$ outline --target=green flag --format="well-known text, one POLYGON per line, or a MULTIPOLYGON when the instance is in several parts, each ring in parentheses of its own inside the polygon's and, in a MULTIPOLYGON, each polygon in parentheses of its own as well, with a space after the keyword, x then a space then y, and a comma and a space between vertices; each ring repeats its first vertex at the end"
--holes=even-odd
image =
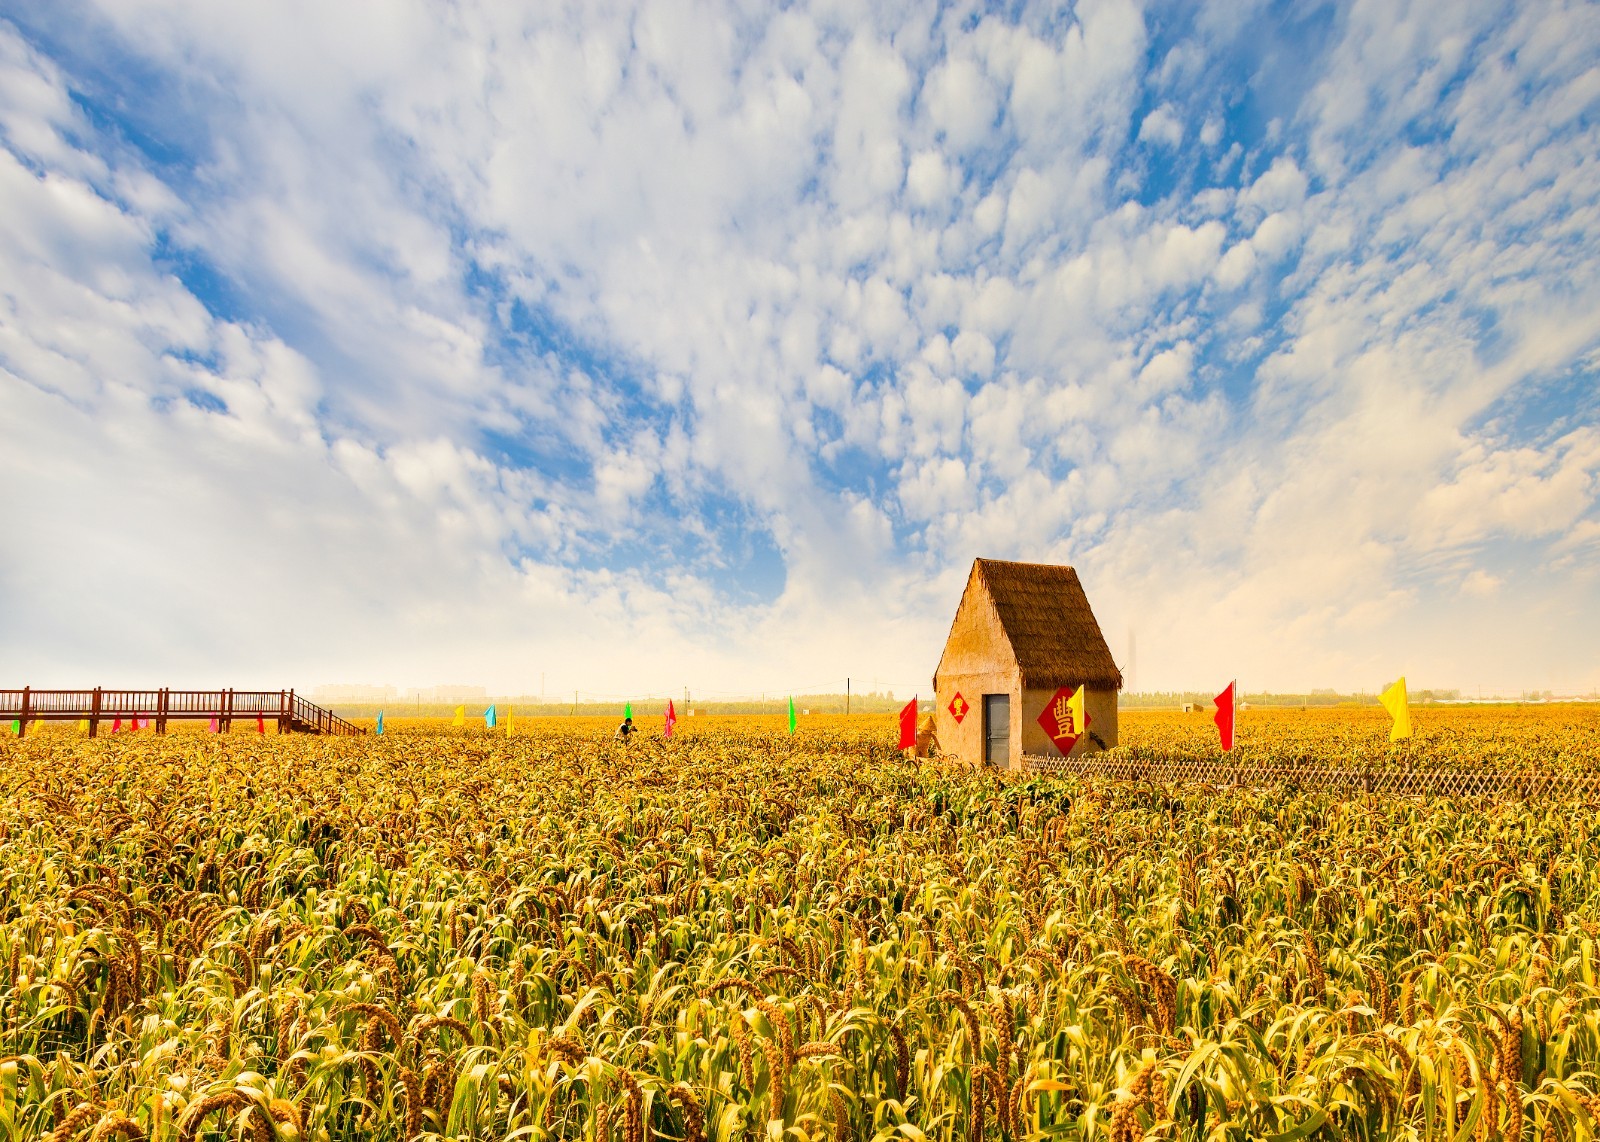
POLYGON ((632 716, 631 702, 627 702, 625 705, 624 715, 626 719, 631 720, 632 716))
POLYGON ((788 728, 790 735, 796 731, 797 725, 796 711, 794 701, 791 695, 788 702, 788 728))
POLYGON ((20 737, 20 720, 14 720, 11 724, 13 734, 20 737))

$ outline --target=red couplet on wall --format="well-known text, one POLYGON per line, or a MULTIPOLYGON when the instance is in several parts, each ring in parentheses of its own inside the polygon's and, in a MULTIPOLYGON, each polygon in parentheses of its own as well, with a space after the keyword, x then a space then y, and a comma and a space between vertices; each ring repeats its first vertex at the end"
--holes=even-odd
POLYGON ((1068 754, 1082 735, 1086 732, 1091 721, 1085 709, 1080 726, 1073 710, 1072 699, 1077 690, 1061 687, 1054 694, 1036 720, 1062 755, 1068 754))

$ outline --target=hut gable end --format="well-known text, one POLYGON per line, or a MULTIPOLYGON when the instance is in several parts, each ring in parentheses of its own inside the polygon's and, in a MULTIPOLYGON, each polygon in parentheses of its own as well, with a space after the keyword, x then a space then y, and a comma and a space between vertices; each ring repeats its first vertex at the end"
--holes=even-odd
POLYGON ((939 678, 1017 669, 1017 660, 1004 631, 995 605, 975 566, 971 572, 957 608, 945 646, 935 673, 936 690, 939 678))
POLYGON ((975 587, 979 588, 1009 643, 1007 656, 1017 663, 1024 689, 1044 689, 1081 684, 1100 689, 1119 690, 1124 682, 1073 567, 977 559, 957 617, 958 622, 975 587))

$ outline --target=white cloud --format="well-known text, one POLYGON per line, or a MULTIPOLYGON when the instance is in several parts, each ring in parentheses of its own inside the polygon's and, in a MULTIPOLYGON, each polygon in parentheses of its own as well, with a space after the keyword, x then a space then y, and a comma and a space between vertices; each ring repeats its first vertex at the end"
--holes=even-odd
POLYGON ((1307 179, 1292 157, 1280 156, 1274 160, 1270 168, 1239 195, 1240 208, 1253 208, 1269 214, 1296 206, 1304 199, 1307 189, 1307 179))
POLYGON ((1548 448, 1491 448, 1481 441, 1471 443, 1461 452, 1453 477, 1430 488, 1418 503, 1417 528, 1439 545, 1459 545, 1480 541, 1496 534, 1539 537, 1564 535, 1600 498, 1600 432, 1587 427, 1567 435, 1548 448))
POLYGON ((858 37, 847 51, 841 67, 838 116, 834 132, 834 199, 847 211, 898 190, 903 180, 904 168, 898 121, 900 105, 910 90, 910 75, 904 61, 887 46, 858 37))
POLYGON ((919 152, 912 160, 908 168, 906 183, 908 193, 916 204, 923 206, 933 206, 941 204, 949 197, 956 185, 950 170, 941 153, 935 150, 919 152))
POLYGON ((949 147, 958 153, 969 150, 987 140, 998 110, 993 87, 979 64, 970 58, 956 57, 948 59, 933 70, 924 84, 922 99, 930 119, 949 147))
POLYGON ((996 350, 991 340, 982 333, 971 330, 962 330, 950 345, 955 365, 964 372, 981 377, 987 377, 994 371, 996 350))
POLYGON ((1142 393, 1145 397, 1156 396, 1183 387, 1188 383, 1193 367, 1193 344, 1188 342, 1183 342, 1173 348, 1165 349, 1153 356, 1139 372, 1139 382, 1142 393))
POLYGON ((1181 143, 1184 135, 1183 124, 1170 105, 1163 104, 1148 114, 1141 123, 1138 134, 1139 141, 1176 148, 1181 143))
MULTIPOLYGON (((195 161, 158 162, 78 112, 67 85, 87 68, 90 102, 116 70, 0 29, 0 414, 31 434, 0 456, 5 481, 52 488, 0 552, 6 609, 28 612, 3 660, 15 669, 79 670, 98 660, 198 671, 240 667, 510 679, 557 657, 585 688, 736 678, 749 690, 871 661, 880 675, 926 676, 967 560, 975 553, 1077 561, 1108 629, 1139 628, 1143 684, 1191 684, 1220 661, 1272 684, 1344 684, 1384 672, 1399 645, 1438 647, 1423 665, 1451 685, 1473 660, 1455 635, 1464 615, 1504 605, 1530 578, 1506 563, 1542 560, 1547 605, 1600 613, 1584 565, 1600 493, 1593 409, 1544 408, 1541 395, 1600 345, 1594 22, 1559 6, 1357 6, 1304 61, 1312 89, 1298 105, 1269 83, 1237 88, 1276 129, 1223 155, 1219 92, 1196 86, 1231 67, 1241 8, 1211 4, 1181 43, 1118 0, 1050 20, 799 4, 773 15, 684 0, 565 10, 482 3, 240 12, 193 0, 136 0, 82 8, 94 41, 207 100, 130 109, 195 161), (183 624, 104 635, 115 614, 71 618, 64 594, 107 583, 106 549, 140 591, 159 592, 204 568, 183 624), (275 628, 242 651, 214 635, 235 619, 233 584, 251 592, 243 617, 267 625, 290 593, 342 648, 328 665, 275 628), (193 526, 177 538, 126 527, 82 535, 65 523, 73 497, 104 496, 111 519, 147 519, 170 487, 193 526), (731 600, 740 528, 781 548, 783 595, 755 604, 731 600), (1173 174, 1129 137, 1177 150, 1173 174), (173 269, 191 255, 203 271, 191 289, 173 269)), ((1504 659, 1577 671, 1568 642, 1521 622, 1504 659)))
POLYGON ((1477 598, 1486 598, 1495 595, 1504 584, 1504 580, 1480 568, 1476 568, 1462 580, 1460 591, 1462 595, 1477 598))
POLYGON ((1245 283, 1255 271, 1257 264, 1257 258, 1252 244, 1247 241, 1241 241, 1229 248, 1219 261, 1215 273, 1218 283, 1226 289, 1236 289, 1245 283))

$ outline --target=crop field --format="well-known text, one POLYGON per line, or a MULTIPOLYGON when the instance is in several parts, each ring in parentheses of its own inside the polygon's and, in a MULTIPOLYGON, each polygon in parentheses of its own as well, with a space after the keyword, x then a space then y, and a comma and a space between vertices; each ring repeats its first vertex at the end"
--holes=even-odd
MULTIPOLYGON (((1600 807, 1576 795, 1527 801, 1353 798, 1269 788, 1160 787, 1009 776, 898 756, 890 718, 814 717, 790 738, 779 718, 684 719, 677 740, 662 741, 656 719, 626 748, 596 719, 518 720, 516 734, 398 721, 367 739, 127 734, 89 741, 60 727, 0 742, 0 1127, 8 1139, 166 1139, 850 1139, 1586 1139, 1600 1136, 1600 807)), ((1422 710, 1416 740, 1391 748, 1381 711, 1248 711, 1240 716, 1241 753, 1258 759, 1595 771, 1600 765, 1600 707, 1422 710)), ((1215 756, 1205 716, 1123 712, 1123 749, 1155 756, 1215 756)))

